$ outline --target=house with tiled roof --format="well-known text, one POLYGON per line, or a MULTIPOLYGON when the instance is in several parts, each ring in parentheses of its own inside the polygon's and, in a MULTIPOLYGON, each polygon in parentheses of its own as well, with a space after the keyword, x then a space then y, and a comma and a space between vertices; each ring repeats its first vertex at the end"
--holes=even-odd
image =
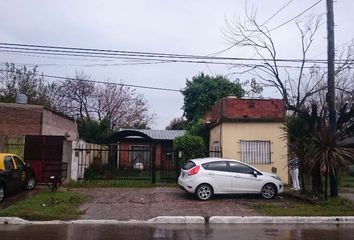
POLYGON ((225 97, 216 102, 209 112, 205 116, 205 121, 210 128, 210 145, 211 149, 220 151, 223 158, 227 158, 236 159, 251 165, 263 171, 276 173, 286 184, 288 181, 288 168, 287 163, 288 159, 287 150, 287 140, 283 127, 285 120, 285 112, 284 101, 280 99, 244 99, 233 97, 225 97))

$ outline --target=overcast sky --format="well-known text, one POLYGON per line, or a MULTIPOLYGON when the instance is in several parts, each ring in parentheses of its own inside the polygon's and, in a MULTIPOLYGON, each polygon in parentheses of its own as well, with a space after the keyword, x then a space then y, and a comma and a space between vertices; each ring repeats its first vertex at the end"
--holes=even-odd
MULTIPOLYGON (((106 49, 118 50, 206 55, 228 48, 221 31, 225 26, 225 20, 244 15, 245 9, 257 9, 257 18, 261 24, 289 1, 289 0, 219 0, 118 0, 105 1, 71 0, 52 1, 22 0, 0 1, 0 42, 106 49)), ((39 70, 45 74, 64 76, 74 76, 76 71, 82 71, 95 80, 108 80, 113 82, 179 89, 184 88, 186 80, 201 72, 212 75, 219 74, 229 74, 230 72, 225 65, 174 63, 139 65, 113 65, 120 61, 97 60, 81 58, 71 59, 22 55, 0 52, 1 63, 8 62, 38 64, 39 70), (92 66, 98 63, 106 66, 92 66)), ((156 113, 157 117, 152 125, 153 129, 164 129, 171 119, 182 115, 183 96, 177 92, 166 92, 142 89, 137 89, 137 92, 143 94, 149 104, 151 113, 156 113)), ((337 47, 350 41, 354 36, 354 0, 339 0, 334 3, 335 23, 335 39, 337 47)), ((294 20, 280 28, 272 32, 280 58, 300 58, 299 45, 299 36, 294 20)), ((317 2, 319 0, 294 0, 279 14, 266 24, 270 28, 275 27, 285 22, 317 2)), ((315 43, 308 57, 326 59, 326 27, 324 23, 315 38, 315 43)), ((254 57, 254 51, 236 48, 226 52, 219 56, 246 57, 254 57)), ((326 1, 324 0, 307 13, 326 14, 326 1)), ((280 97, 274 89, 265 89, 264 97, 280 97)), ((242 82, 250 77, 242 74, 238 77, 242 82)), ((325 14, 322 19, 325 23, 325 14)))

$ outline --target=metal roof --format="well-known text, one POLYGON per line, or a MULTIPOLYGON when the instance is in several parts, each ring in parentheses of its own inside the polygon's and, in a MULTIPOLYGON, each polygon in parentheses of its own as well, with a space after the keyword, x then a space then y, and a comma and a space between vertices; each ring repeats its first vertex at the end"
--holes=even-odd
POLYGON ((147 135, 153 139, 158 140, 173 140, 177 137, 179 137, 185 135, 186 131, 184 130, 159 130, 141 129, 123 129, 123 128, 119 130, 121 131, 125 131, 128 130, 133 131, 137 131, 143 133, 147 135))

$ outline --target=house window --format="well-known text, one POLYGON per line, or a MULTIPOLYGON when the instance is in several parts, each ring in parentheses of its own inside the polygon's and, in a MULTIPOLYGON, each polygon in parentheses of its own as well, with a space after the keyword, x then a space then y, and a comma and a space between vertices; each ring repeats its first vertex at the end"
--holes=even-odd
POLYGON ((269 141, 262 141, 256 140, 252 141, 246 140, 241 140, 240 143, 240 149, 241 161, 250 164, 271 164, 271 142, 269 141))
POLYGON ((221 157, 221 150, 219 141, 215 141, 215 143, 214 141, 209 152, 209 157, 221 157))
POLYGON ((144 145, 133 145, 131 146, 130 155, 130 165, 134 167, 139 166, 139 164, 143 164, 144 169, 151 167, 150 166, 150 146, 144 145))

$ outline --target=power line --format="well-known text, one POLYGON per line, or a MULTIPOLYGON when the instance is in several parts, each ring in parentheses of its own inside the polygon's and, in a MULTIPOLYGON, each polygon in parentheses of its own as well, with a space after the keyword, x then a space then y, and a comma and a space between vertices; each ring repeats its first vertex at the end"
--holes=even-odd
MULTIPOLYGON (((314 7, 319 4, 322 0, 319 0, 319 1, 315 3, 308 8, 298 14, 294 17, 279 25, 267 31, 270 32, 282 27, 287 24, 299 17, 314 7)), ((293 1, 290 1, 287 3, 274 14, 267 20, 259 26, 261 27, 265 25, 268 22, 286 7, 293 1)), ((243 38, 243 39, 234 44, 227 48, 223 50, 216 53, 210 54, 208 55, 217 55, 226 51, 227 51, 236 46, 246 38, 243 38)), ((253 35, 253 33, 257 32, 257 30, 253 30, 247 37, 249 37, 253 35)), ((258 36, 261 34, 258 34, 254 36, 258 36)))
MULTIPOLYGON (((290 0, 270 17, 263 23, 259 26, 263 26, 267 23, 277 15, 284 9, 292 2, 294 1, 292 0, 290 0)), ((232 44, 232 45, 228 47, 223 50, 216 52, 217 53, 208 54, 208 56, 216 56, 229 50, 239 44, 241 41, 236 42, 238 43, 232 44)), ((247 37, 250 37, 255 31, 254 29, 247 37)))
POLYGON ((313 8, 321 2, 323 1, 321 0, 319 0, 308 8, 303 11, 294 17, 283 23, 269 30, 269 32, 273 31, 289 23, 302 15, 313 8))
MULTIPOLYGON (((264 64, 244 63, 223 62, 214 62, 198 61, 194 61, 182 60, 184 61, 178 60, 167 60, 164 62, 159 62, 162 63, 185 63, 204 64, 222 65, 226 65, 231 67, 250 68, 257 68, 266 66, 264 64)), ((299 66, 287 65, 277 65, 277 67, 282 68, 297 69, 301 69, 302 67, 299 66)), ((306 69, 311 69, 315 66, 302 66, 306 69)), ((115 66, 115 64, 101 64, 104 66, 115 66)), ((86 67, 90 67, 94 66, 95 65, 89 64, 86 67)), ((326 68, 317 65, 314 67, 321 68, 326 68)), ((21 65, 26 65, 19 63, 13 62, 13 63, 21 65)), ((82 65, 82 67, 85 67, 85 66, 86 65, 82 65)), ((152 64, 157 64, 155 63, 149 63, 152 64)), ((29 65, 34 65, 33 63, 29 65)), ((69 64, 68 66, 73 66, 69 64)), ((41 65, 40 63, 37 65, 41 65)))
MULTIPOLYGON (((113 53, 120 51, 113 50, 109 50, 110 52, 97 53, 96 51, 91 52, 90 50, 80 49, 79 51, 71 50, 59 50, 47 49, 47 46, 37 47, 37 45, 19 44, 10 44, 20 46, 20 47, 5 47, 1 45, 10 45, 7 43, 0 43, 0 50, 3 52, 24 53, 54 55, 67 56, 82 57, 103 58, 114 59, 137 60, 145 61, 158 60, 170 62, 183 62, 183 60, 173 61, 179 59, 186 59, 195 61, 197 63, 205 63, 204 61, 208 60, 221 61, 219 60, 240 61, 272 61, 275 59, 266 58, 255 58, 233 57, 213 57, 193 55, 185 55, 165 53, 161 53, 157 54, 148 52, 140 52, 137 54, 133 51, 123 51, 126 53, 113 53), (34 46, 32 47, 22 47, 23 46, 34 46)), ((316 59, 306 59, 306 63, 311 63, 326 64, 328 60, 316 59)), ((280 62, 296 62, 301 63, 303 59, 276 59, 274 60, 280 62)), ((52 46, 49 48, 57 48, 52 46)), ((62 49, 65 47, 57 47, 62 49)), ((211 64, 214 62, 206 62, 211 64)), ((72 49, 71 47, 66 49, 72 49)))
MULTIPOLYGON (((150 86, 138 85, 131 84, 117 83, 112 82, 95 80, 87 79, 80 79, 68 77, 58 76, 54 75, 42 74, 40 76, 57 79, 67 80, 80 81, 84 81, 93 83, 104 84, 111 84, 121 86, 131 87, 136 88, 140 88, 154 90, 166 91, 175 92, 181 92, 181 90, 168 88, 154 87, 150 86)), ((4 69, 0 69, 0 72, 14 72, 9 70, 4 69)))
POLYGON ((283 10, 292 2, 294 1, 292 0, 289 1, 275 13, 262 24, 262 26, 266 24, 277 15, 283 10))

